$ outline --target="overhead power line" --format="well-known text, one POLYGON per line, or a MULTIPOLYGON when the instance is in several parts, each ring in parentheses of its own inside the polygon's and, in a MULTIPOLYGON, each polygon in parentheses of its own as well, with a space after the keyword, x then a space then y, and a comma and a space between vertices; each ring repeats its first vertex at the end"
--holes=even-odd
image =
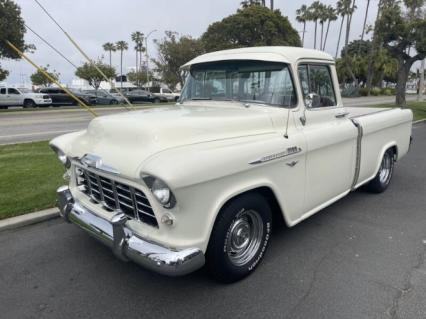
MULTIPOLYGON (((61 52, 50 43, 44 38, 39 34, 31 28, 28 25, 24 24, 26 28, 32 32, 34 34, 47 45, 59 55, 64 59, 77 70, 79 68, 71 61, 61 52)), ((100 88, 98 89, 107 94, 105 95, 114 97, 113 96, 111 93, 106 90, 102 88, 100 88)))
MULTIPOLYGON (((124 96, 122 92, 112 85, 112 80, 107 78, 107 77, 94 62, 81 48, 75 41, 61 26, 53 17, 44 7, 38 0, 34 0, 38 5, 46 14, 58 27, 65 35, 70 41, 77 49, 88 61, 102 76, 106 81, 110 83, 111 87, 114 87, 115 91, 122 97, 131 108, 135 108, 134 107, 130 102, 127 97, 124 96)), ((123 106, 127 109, 127 108, 124 104, 123 106)))
POLYGON ((79 68, 71 61, 63 54, 46 40, 40 35, 27 25, 25 23, 25 27, 29 30, 35 35, 52 49, 63 58, 76 69, 79 68))

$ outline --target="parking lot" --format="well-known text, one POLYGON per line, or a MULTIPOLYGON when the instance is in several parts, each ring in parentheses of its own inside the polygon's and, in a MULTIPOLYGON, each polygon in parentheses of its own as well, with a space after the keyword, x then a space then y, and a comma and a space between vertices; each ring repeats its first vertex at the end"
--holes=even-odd
POLYGON ((414 143, 409 154, 397 164, 393 180, 388 190, 381 195, 373 195, 360 189, 293 228, 275 227, 270 248, 263 263, 251 277, 229 286, 213 282, 203 270, 182 278, 169 278, 154 274, 131 263, 124 263, 116 259, 109 250, 75 227, 58 219, 13 231, 0 233, 0 280, 1 284, 0 301, 2 318, 173 318, 414 318, 426 318, 426 267, 425 263, 426 241, 426 182, 426 147, 426 125, 420 124, 413 129, 414 143))

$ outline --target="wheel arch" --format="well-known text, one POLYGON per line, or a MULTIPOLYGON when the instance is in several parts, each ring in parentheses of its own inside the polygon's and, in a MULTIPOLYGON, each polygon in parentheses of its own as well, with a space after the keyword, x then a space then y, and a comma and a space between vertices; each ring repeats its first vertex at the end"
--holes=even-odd
POLYGON ((394 141, 393 141, 384 145, 382 149, 381 150, 380 155, 376 164, 375 175, 374 173, 373 177, 376 176, 380 168, 381 163, 384 155, 387 150, 392 149, 394 153, 394 161, 396 162, 398 158, 398 147, 396 142, 394 141))
POLYGON ((242 189, 239 191, 228 194, 217 206, 211 225, 208 236, 208 242, 210 242, 211 233, 219 215, 221 212, 227 205, 240 196, 252 193, 256 193, 262 195, 266 200, 270 206, 273 219, 273 223, 276 225, 285 225, 289 226, 290 224, 284 212, 283 205, 280 201, 276 195, 277 194, 272 185, 264 184, 257 185, 253 185, 249 187, 242 189))

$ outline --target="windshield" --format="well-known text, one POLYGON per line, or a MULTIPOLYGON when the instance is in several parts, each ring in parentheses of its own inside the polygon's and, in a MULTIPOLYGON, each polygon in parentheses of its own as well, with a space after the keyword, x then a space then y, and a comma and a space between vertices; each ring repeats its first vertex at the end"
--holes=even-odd
POLYGON ((192 66, 182 93, 181 101, 190 100, 228 100, 259 103, 282 106, 292 106, 296 104, 296 98, 292 79, 287 65, 282 63, 251 61, 226 61, 201 64, 192 66))

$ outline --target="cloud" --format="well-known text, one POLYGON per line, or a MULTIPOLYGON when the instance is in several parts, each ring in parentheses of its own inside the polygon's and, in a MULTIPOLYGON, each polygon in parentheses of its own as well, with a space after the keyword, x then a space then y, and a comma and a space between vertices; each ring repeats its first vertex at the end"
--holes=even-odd
MULTIPOLYGON (((239 6, 240 1, 228 0, 182 0, 178 1, 164 0, 90 0, 39 0, 62 26, 93 59, 106 55, 102 48, 102 43, 123 40, 129 42, 129 49, 124 55, 124 63, 123 70, 135 65, 135 57, 130 37, 132 31, 140 31, 146 34, 154 29, 158 30, 150 39, 161 38, 166 30, 172 30, 180 33, 198 37, 207 29, 208 25, 225 17, 235 12, 239 6)), ((21 6, 23 18, 28 25, 50 42, 76 64, 82 64, 84 59, 76 50, 64 35, 37 5, 34 1, 20 0, 16 2, 21 6)), ((61 81, 68 84, 74 77, 74 70, 71 66, 30 32, 26 36, 27 42, 37 45, 37 51, 30 56, 37 63, 44 66, 48 64, 61 73, 61 81)), ((1 61, 2 66, 10 70, 9 83, 21 83, 24 78, 29 84, 29 77, 35 70, 24 61, 1 61)), ((301 31, 301 25, 295 21, 295 11, 303 4, 309 4, 313 1, 293 1, 275 0, 275 7, 281 10, 284 15, 288 16, 296 30, 301 31)), ((358 7, 353 19, 353 29, 350 39, 359 38, 362 28, 366 2, 357 3, 358 7)), ((337 41, 339 23, 339 19, 330 29, 327 51, 334 55, 337 41)), ((312 47, 313 41, 313 23, 308 23, 305 38, 306 47, 312 47)), ((377 1, 372 1, 368 20, 369 24, 374 21, 377 8, 377 1)), ((155 56, 156 52, 154 43, 150 40, 149 45, 150 56, 155 56)), ((114 53, 113 58, 113 64, 119 69, 119 53, 114 53)), ((335 5, 335 1, 327 0, 323 3, 335 5)))

